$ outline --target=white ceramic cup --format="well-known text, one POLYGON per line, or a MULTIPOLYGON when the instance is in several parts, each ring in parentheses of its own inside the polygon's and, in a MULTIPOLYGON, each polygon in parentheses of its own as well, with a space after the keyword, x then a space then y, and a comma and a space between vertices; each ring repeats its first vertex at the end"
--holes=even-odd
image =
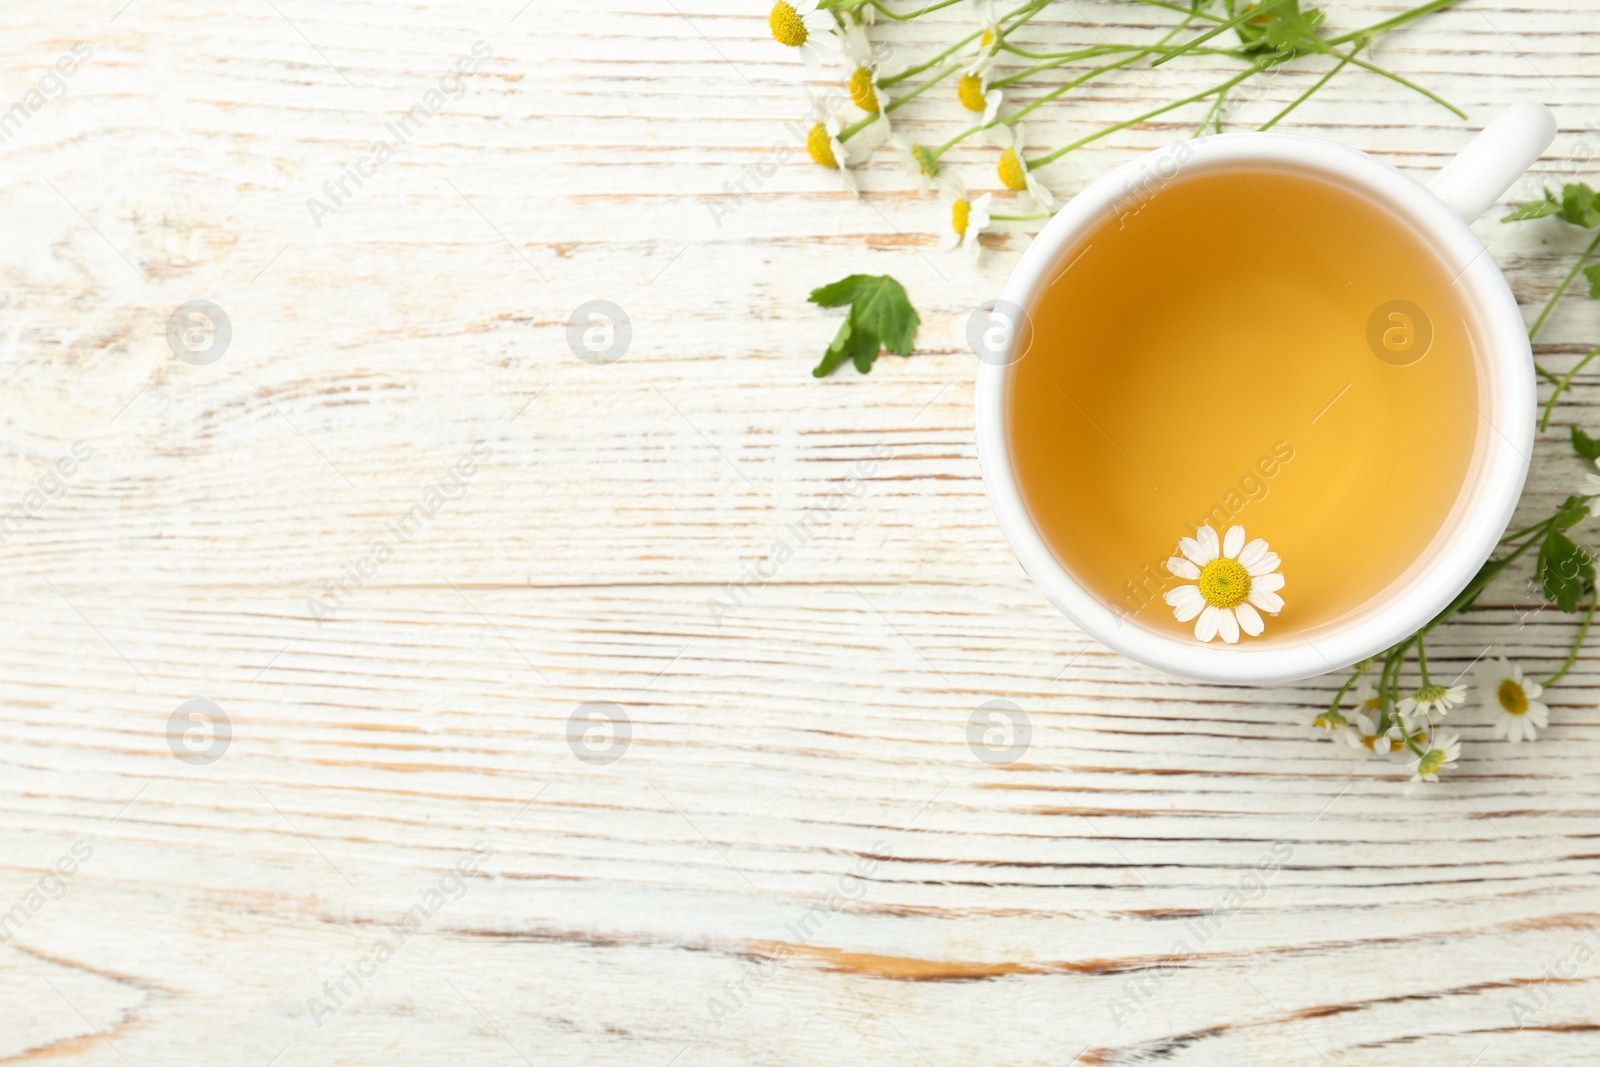
POLYGON ((981 361, 976 392, 976 433, 986 488, 1004 533, 1022 565, 1053 603, 1089 634, 1138 661, 1172 673, 1215 682, 1260 683, 1295 680, 1345 668, 1409 636, 1447 606, 1489 558, 1511 519, 1529 469, 1536 412, 1536 385, 1526 324, 1503 276, 1469 226, 1545 151, 1555 134, 1554 118, 1544 105, 1525 101, 1501 115, 1426 185, 1364 153, 1329 142, 1277 133, 1240 133, 1180 142, 1120 166, 1079 193, 1045 227, 1019 262, 990 315, 994 328, 969 330, 981 361), (1157 197, 1162 183, 1196 173, 1258 167, 1290 168, 1336 182, 1369 198, 1411 223, 1458 276, 1455 284, 1478 318, 1481 423, 1474 465, 1450 522, 1413 566, 1374 602, 1311 636, 1280 632, 1231 646, 1147 630, 1084 589, 1058 560, 1036 528, 1020 494, 1011 458, 1005 405, 1011 369, 1031 345, 1031 330, 1016 321, 1058 269, 1062 252, 1082 233, 1126 205, 1130 190, 1157 197))

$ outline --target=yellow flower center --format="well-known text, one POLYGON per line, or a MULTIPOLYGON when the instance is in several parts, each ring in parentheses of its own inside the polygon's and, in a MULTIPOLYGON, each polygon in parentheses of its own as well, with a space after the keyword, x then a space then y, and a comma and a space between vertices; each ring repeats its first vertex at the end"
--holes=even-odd
POLYGON ((1207 564, 1202 570, 1198 583, 1201 594, 1210 605, 1220 608, 1231 608, 1246 600, 1251 590, 1251 580, 1246 568, 1235 559, 1221 557, 1207 564))
POLYGON ((1515 715, 1524 715, 1528 712, 1529 702, 1525 689, 1513 679, 1508 678, 1501 682, 1497 692, 1499 703, 1508 714, 1515 715))
POLYGON ((880 106, 873 82, 871 73, 866 67, 859 67, 849 79, 849 90, 853 101, 861 110, 871 113, 879 112, 880 106))
POLYGON ((1376 752, 1376 744, 1381 735, 1362 735, 1361 742, 1364 747, 1376 752))
POLYGON ((995 34, 993 30, 985 28, 980 37, 980 47, 987 48, 995 42, 995 34))
POLYGON ((772 36, 781 44, 792 47, 798 47, 804 44, 808 38, 808 31, 801 17, 793 5, 785 0, 777 0, 772 9, 769 20, 772 36))
POLYGON ((1438 749, 1430 749, 1422 758, 1418 767, 1418 774, 1425 775, 1436 773, 1445 760, 1445 751, 1438 749))
POLYGON ((962 105, 970 111, 983 112, 986 106, 984 90, 981 76, 974 73, 966 73, 960 79, 958 85, 958 96, 962 105))
POLYGON ((1362 702, 1362 706, 1375 711, 1381 710, 1382 706, 1382 697, 1372 697, 1362 702))
POLYGON ((824 125, 818 123, 813 126, 807 137, 807 150, 813 160, 822 166, 837 169, 839 165, 832 148, 828 131, 824 125))
POLYGON ((971 210, 970 202, 964 198, 955 200, 952 206, 952 228, 957 235, 964 238, 968 229, 971 210))
POLYGON ((1015 191, 1020 191, 1027 188, 1025 168, 1014 148, 1007 148, 1000 158, 997 168, 998 175, 1002 183, 1008 188, 1015 191))

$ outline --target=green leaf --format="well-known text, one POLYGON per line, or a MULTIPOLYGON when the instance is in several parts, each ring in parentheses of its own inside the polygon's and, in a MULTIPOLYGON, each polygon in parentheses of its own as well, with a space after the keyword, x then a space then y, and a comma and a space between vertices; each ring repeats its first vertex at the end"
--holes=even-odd
POLYGON ((869 373, 882 348, 903 356, 911 355, 920 319, 901 284, 889 276, 852 275, 812 291, 809 301, 824 307, 849 307, 849 313, 822 359, 812 372, 815 377, 826 377, 849 359, 861 373, 869 373))
POLYGON ((1563 218, 1572 223, 1587 228, 1593 228, 1600 224, 1600 206, 1596 202, 1596 193, 1585 183, 1569 183, 1563 187, 1563 196, 1561 212, 1563 218))
POLYGON ((1583 272, 1590 282, 1589 294, 1591 298, 1600 298, 1600 264, 1585 267, 1583 272))
POLYGON ((1520 204, 1510 213, 1502 218, 1502 222, 1519 221, 1538 218, 1556 214, 1562 210, 1562 203, 1557 199, 1552 191, 1546 188, 1543 199, 1520 204))
POLYGON ((1573 447, 1577 453, 1587 459, 1594 460, 1600 457, 1600 442, 1591 437, 1577 426, 1573 425, 1571 429, 1573 447))
POLYGON ((1563 530, 1569 529, 1585 519, 1588 514, 1588 499, 1581 496, 1569 496, 1558 510, 1552 522, 1556 529, 1563 530))
POLYGON ((1585 592, 1593 588, 1595 577, 1594 561, 1590 554, 1559 530, 1551 529, 1541 546, 1538 558, 1537 571, 1546 597, 1553 602, 1564 612, 1576 612, 1585 592))

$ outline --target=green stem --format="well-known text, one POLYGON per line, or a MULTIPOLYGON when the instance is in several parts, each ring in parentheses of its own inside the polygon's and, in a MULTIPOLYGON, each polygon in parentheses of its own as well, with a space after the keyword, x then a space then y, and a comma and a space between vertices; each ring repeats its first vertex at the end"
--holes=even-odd
MULTIPOLYGON (((879 84, 887 88, 939 64, 957 51, 980 37, 984 30, 980 29, 974 31, 931 59, 919 65, 880 80, 879 84)), ((1015 18, 1021 17, 1020 25, 1044 9, 1050 0, 1030 0, 1000 18, 1000 23, 1004 24, 1015 18)))
POLYGON ((1013 114, 990 123, 976 125, 960 132, 931 153, 936 161, 946 152, 960 142, 977 133, 997 125, 1009 125, 1018 121, 1035 108, 1071 89, 1105 73, 1137 61, 1146 52, 1140 52, 1095 68, 1084 74, 1067 82, 1013 114))
POLYGON ((1188 8, 1161 0, 1135 0, 1137 2, 1178 12, 1215 22, 1221 22, 1225 21, 1223 17, 1199 10, 1195 8, 1188 8))
POLYGON ((1212 124, 1215 118, 1216 132, 1221 133, 1221 122, 1220 113, 1225 105, 1227 98, 1227 90, 1218 94, 1197 128, 1193 136, 1198 137, 1204 135, 1207 126, 1212 124))
POLYGON ((1354 671, 1337 693, 1328 707, 1330 712, 1339 711, 1343 698, 1370 667, 1370 662, 1354 671))
POLYGON ((1364 69, 1389 79, 1422 95, 1448 109, 1462 119, 1469 118, 1465 112, 1427 89, 1393 72, 1365 61, 1356 57, 1354 53, 1342 53, 1329 47, 1328 54, 1345 59, 1364 69))
POLYGON ((1266 0, 1262 4, 1246 8, 1246 10, 1187 42, 1152 63, 1152 67, 1159 66, 1199 46, 1245 21, 1262 16, 1272 9, 1282 5, 1286 0, 1266 0))
POLYGON ((1003 88, 1037 74, 1081 59, 1094 58, 1102 55, 1133 52, 1140 56, 1151 50, 1146 46, 1102 45, 1064 54, 1001 79, 992 80, 988 83, 991 88, 1003 88))
POLYGON ((1431 685, 1427 664, 1424 636, 1426 628, 1416 635, 1417 648, 1419 659, 1419 667, 1423 686, 1431 685))
POLYGON ((1030 170, 1050 163, 1072 151, 1094 141, 1179 107, 1205 98, 1215 93, 1228 90, 1266 67, 1253 64, 1250 69, 1217 86, 1195 94, 1079 139, 1042 157, 1026 162, 1030 170))
POLYGON ((1567 387, 1574 376, 1600 353, 1600 347, 1596 347, 1585 356, 1557 384, 1548 401, 1539 428, 1542 433, 1547 429, 1556 401, 1567 387))
POLYGON ((1327 43, 1333 46, 1340 45, 1359 38, 1368 38, 1411 21, 1422 16, 1449 7, 1458 0, 1430 0, 1432 1, 1401 14, 1360 29, 1330 39, 1327 43))
POLYGON ((1553 516, 1531 526, 1508 534, 1501 538, 1498 544, 1503 545, 1519 539, 1530 534, 1545 531, 1556 520, 1553 516))
POLYGON ((1568 673, 1575 662, 1579 651, 1595 617, 1597 606, 1600 606, 1600 595, 1591 600, 1586 616, 1569 654, 1560 670, 1555 674, 1541 683, 1545 687, 1554 686, 1568 673))
MULTIPOLYGON (((1339 63, 1299 97, 1259 128, 1261 132, 1269 129, 1291 113, 1325 85, 1350 62, 1351 58, 1342 58, 1339 63)), ((1351 53, 1352 58, 1363 45, 1358 45, 1351 53)))
POLYGON ((879 0, 868 0, 869 4, 887 17, 897 21, 909 21, 927 13, 951 6, 963 0, 938 0, 914 12, 906 14, 897 14, 891 10, 879 0))
POLYGON ((1563 295, 1583 266, 1600 245, 1600 233, 1589 245, 1550 298, 1530 329, 1529 334, 1530 341, 1537 335, 1556 304, 1563 295))

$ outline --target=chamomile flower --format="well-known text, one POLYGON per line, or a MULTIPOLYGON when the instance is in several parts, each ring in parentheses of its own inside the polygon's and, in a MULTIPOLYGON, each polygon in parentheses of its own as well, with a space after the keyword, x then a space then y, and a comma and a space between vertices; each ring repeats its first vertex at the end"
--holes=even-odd
POLYGON ((957 95, 964 108, 982 116, 981 122, 986 125, 993 122, 1003 101, 1003 90, 989 86, 989 78, 996 59, 991 55, 977 58, 963 73, 957 84, 957 95))
MULTIPOLYGON (((1600 476, 1589 472, 1585 477, 1585 485, 1578 490, 1579 494, 1590 497, 1589 504, 1589 509, 1591 516, 1600 517, 1600 476)), ((1600 458, 1594 461, 1596 466, 1600 468, 1600 458)))
POLYGON ((1397 711, 1404 720, 1411 721, 1426 717, 1430 711, 1436 710, 1442 715, 1464 700, 1468 687, 1464 684, 1447 687, 1435 683, 1422 686, 1397 702, 1397 711))
POLYGON ((1356 703, 1355 709, 1358 713, 1371 717, 1380 717, 1382 712, 1382 698, 1370 682, 1363 678, 1356 686, 1354 696, 1356 703))
POLYGON ((828 107, 826 101, 808 89, 814 123, 807 137, 807 150, 813 161, 822 166, 837 170, 845 184, 853 192, 859 193, 854 180, 848 169, 848 155, 843 144, 839 139, 842 125, 837 114, 828 107))
POLYGON ((1002 38, 1000 20, 994 0, 982 0, 979 6, 980 24, 980 31, 976 44, 975 54, 979 56, 990 56, 997 50, 1002 38))
POLYGON ((941 172, 941 168, 930 150, 925 146, 911 142, 903 137, 896 135, 892 143, 906 172, 918 180, 919 191, 925 193, 936 186, 943 191, 959 187, 958 180, 941 172))
POLYGON ((1261 538, 1247 543, 1243 526, 1231 526, 1221 540, 1211 525, 1200 526, 1195 538, 1183 538, 1179 545, 1182 557, 1170 557, 1165 566, 1177 577, 1197 581, 1196 585, 1179 585, 1163 596, 1181 623, 1196 619, 1195 638, 1207 643, 1220 634, 1228 644, 1238 643, 1241 630, 1251 636, 1259 636, 1265 628, 1259 610, 1275 615, 1285 606, 1278 593, 1285 581, 1278 569, 1281 560, 1261 538))
POLYGON ((970 198, 964 189, 955 184, 945 189, 942 199, 947 211, 948 224, 940 245, 942 250, 952 250, 960 246, 972 258, 976 260, 982 248, 978 238, 991 221, 989 210, 993 194, 985 193, 975 198, 970 198))
POLYGON ((1013 126, 990 126, 989 134, 992 141, 1004 149, 997 166, 997 173, 1002 183, 1009 189, 1027 194, 1040 211, 1048 211, 1054 206, 1054 197, 1029 169, 1024 156, 1025 138, 1022 124, 1018 123, 1013 126))
POLYGON ((832 63, 839 55, 838 23, 830 12, 818 9, 820 0, 776 0, 768 17, 772 37, 781 44, 797 49, 812 75, 820 74, 823 63, 832 63))
POLYGON ((1510 664, 1502 657, 1492 663, 1482 664, 1477 671, 1481 704, 1497 715, 1494 726, 1494 736, 1515 743, 1536 740, 1536 728, 1548 727, 1548 707, 1538 699, 1543 694, 1543 688, 1536 680, 1525 678, 1521 666, 1510 664))
POLYGON ((1393 729, 1380 733, 1373 719, 1362 713, 1356 712, 1351 715, 1349 729, 1344 732, 1344 739, 1356 755, 1364 757, 1369 754, 1384 755, 1401 747, 1404 742, 1396 736, 1393 729))
POLYGON ((1296 716, 1297 725, 1311 729, 1314 736, 1328 736, 1336 741, 1347 735, 1351 725, 1341 710, 1326 709, 1318 713, 1296 716))
POLYGON ((843 33, 843 51, 849 66, 854 68, 846 84, 852 101, 856 107, 866 114, 876 116, 872 123, 860 131, 859 136, 868 150, 882 144, 891 134, 889 109, 892 99, 884 90, 879 80, 882 75, 879 56, 875 53, 863 29, 857 24, 847 23, 843 33))
POLYGON ((1458 735, 1441 734, 1436 737, 1415 766, 1410 789, 1423 782, 1437 783, 1439 771, 1446 765, 1458 760, 1460 752, 1460 744, 1458 735))

